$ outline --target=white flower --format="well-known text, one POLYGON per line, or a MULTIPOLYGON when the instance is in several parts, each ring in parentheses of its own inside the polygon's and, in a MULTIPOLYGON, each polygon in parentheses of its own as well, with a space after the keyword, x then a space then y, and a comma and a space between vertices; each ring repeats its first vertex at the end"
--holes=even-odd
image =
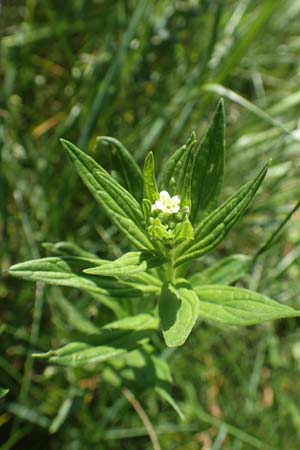
POLYGON ((176 195, 172 197, 170 197, 169 193, 166 191, 161 191, 159 200, 156 200, 154 204, 152 204, 151 210, 153 211, 158 210, 162 211, 164 213, 177 213, 180 209, 180 196, 176 195))

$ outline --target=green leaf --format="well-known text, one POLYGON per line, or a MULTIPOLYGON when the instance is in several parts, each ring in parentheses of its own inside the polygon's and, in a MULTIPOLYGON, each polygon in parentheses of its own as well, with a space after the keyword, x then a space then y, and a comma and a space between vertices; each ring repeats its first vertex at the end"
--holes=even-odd
POLYGON ((166 257, 165 257, 160 253, 154 250, 153 251, 149 250, 150 251, 129 252, 122 256, 116 260, 111 262, 106 262, 98 267, 83 270, 85 273, 106 276, 126 276, 134 274, 145 271, 151 268, 157 267, 161 265, 167 261, 166 257))
POLYGON ((159 302, 159 313, 163 335, 167 346, 172 347, 179 346, 183 344, 189 335, 197 319, 199 312, 199 302, 196 294, 188 283, 183 282, 175 286, 168 282, 163 285, 159 302))
POLYGON ((234 287, 218 285, 203 285, 195 289, 200 302, 199 316, 203 319, 210 320, 233 325, 252 325, 270 320, 300 316, 300 311, 297 311, 292 308, 272 300, 265 296, 255 292, 245 289, 234 287))
MULTIPOLYGON (((89 267, 94 267, 99 266, 99 260, 95 259, 74 257, 51 257, 33 260, 17 264, 13 266, 9 269, 10 274, 17 277, 32 281, 42 281, 49 284, 73 287, 104 297, 134 297, 143 295, 143 290, 138 287, 134 287, 127 283, 122 282, 112 278, 102 277, 97 277, 90 275, 84 274, 83 270, 89 267)), ((158 288, 148 286, 145 292, 152 293, 157 293, 158 288)))
POLYGON ((192 246, 190 242, 181 244, 176 250, 175 253, 176 262, 175 267, 185 262, 203 255, 217 247, 224 239, 232 227, 240 218, 244 213, 262 182, 268 170, 269 163, 267 163, 259 173, 255 179, 246 184, 230 197, 219 207, 201 221, 194 231, 194 242, 192 246))
POLYGON ((221 189, 223 179, 224 165, 224 130, 225 124, 223 100, 220 100, 212 121, 205 136, 196 149, 196 153, 194 162, 192 182, 192 190, 191 195, 192 199, 191 222, 196 223, 203 214, 209 213, 216 207, 221 189))
POLYGON ((99 335, 87 335, 83 341, 70 343, 59 349, 48 352, 44 354, 35 354, 34 357, 46 359, 51 363, 69 367, 85 367, 92 364, 101 363, 135 349, 147 341, 152 334, 158 329, 158 319, 148 314, 140 314, 140 315, 120 320, 109 324, 104 327, 99 335))
POLYGON ((163 171, 160 186, 160 190, 166 190, 173 195, 181 195, 181 207, 187 206, 191 208, 191 182, 193 170, 194 158, 194 154, 196 143, 195 135, 193 132, 186 144, 176 151, 167 162, 163 171))
POLYGON ((141 171, 139 167, 130 152, 126 149, 124 145, 116 139, 112 137, 106 136, 100 136, 96 138, 97 142, 97 145, 102 144, 107 144, 113 146, 113 153, 116 153, 117 158, 119 164, 113 164, 113 167, 119 167, 121 174, 122 178, 124 181, 126 189, 140 202, 142 200, 143 186, 143 176, 141 171))
POLYGON ((249 256, 241 254, 236 254, 223 259, 215 264, 204 270, 198 273, 193 274, 188 280, 194 289, 199 286, 206 284, 221 284, 225 285, 230 284, 238 280, 242 277, 245 276, 252 264, 253 258, 249 256))
POLYGON ((72 242, 66 241, 63 241, 55 243, 46 242, 41 245, 49 252, 56 255, 65 256, 77 256, 91 258, 98 258, 94 254, 83 249, 76 244, 72 242))
POLYGON ((159 194, 157 189, 155 177, 154 161, 154 157, 152 152, 149 152, 149 153, 146 158, 144 166, 144 191, 143 195, 144 199, 148 200, 152 204, 159 198, 159 194))
POLYGON ((143 224, 143 214, 140 206, 133 196, 118 183, 94 160, 68 141, 61 140, 64 146, 67 150, 80 176, 106 214, 112 221, 128 239, 133 245, 140 249, 153 248, 153 247, 146 234, 143 224))
POLYGON ((9 391, 9 389, 1 388, 0 386, 0 399, 7 395, 9 391))

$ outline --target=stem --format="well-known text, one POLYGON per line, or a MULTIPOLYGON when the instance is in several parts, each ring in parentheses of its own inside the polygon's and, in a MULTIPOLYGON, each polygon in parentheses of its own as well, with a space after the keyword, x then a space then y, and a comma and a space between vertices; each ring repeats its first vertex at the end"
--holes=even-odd
POLYGON ((173 283, 171 284, 175 284, 176 274, 176 270, 174 267, 174 258, 172 250, 170 250, 168 255, 169 259, 168 263, 166 263, 165 280, 163 281, 167 281, 173 283))

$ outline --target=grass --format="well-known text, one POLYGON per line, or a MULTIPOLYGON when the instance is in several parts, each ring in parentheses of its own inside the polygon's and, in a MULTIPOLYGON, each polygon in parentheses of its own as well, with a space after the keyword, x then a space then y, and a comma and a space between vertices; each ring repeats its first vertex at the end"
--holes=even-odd
MULTIPOLYGON (((104 149, 94 148, 96 135, 111 135, 123 142, 141 163, 148 149, 153 149, 159 166, 182 143, 193 129, 201 136, 219 97, 224 96, 228 116, 226 170, 224 197, 246 181, 266 159, 274 159, 270 173, 248 214, 233 231, 219 250, 207 256, 203 262, 207 266, 222 256, 234 253, 253 254, 300 199, 299 137, 298 120, 300 107, 299 84, 299 26, 300 6, 296 0, 184 1, 88 1, 64 2, 63 7, 56 2, 27 0, 22 6, 16 2, 3 3, 1 13, 1 69, 2 80, 0 115, 0 240, 3 276, 0 282, 1 318, 0 386, 9 388, 9 394, 1 400, 1 450, 38 448, 74 450, 78 449, 153 448, 143 422, 126 395, 125 386, 110 385, 108 369, 99 368, 99 373, 65 370, 32 360, 31 355, 66 342, 75 332, 74 310, 97 324, 107 320, 112 313, 88 297, 72 290, 35 286, 7 277, 4 273, 11 264, 47 254, 41 243, 71 240, 103 257, 116 257, 127 245, 97 207, 77 176, 59 143, 60 136, 76 142, 110 168, 110 157, 104 149)), ((129 386, 156 431, 161 448, 169 450, 266 449, 295 450, 299 441, 300 417, 298 400, 300 359, 298 321, 293 319, 249 328, 225 328, 200 323, 185 347, 175 351, 166 350, 160 342, 161 356, 170 363, 175 382, 173 394, 185 415, 184 422, 151 392, 129 386)), ((296 212, 282 234, 280 241, 258 261, 251 275, 240 283, 299 309, 299 212, 296 212)))

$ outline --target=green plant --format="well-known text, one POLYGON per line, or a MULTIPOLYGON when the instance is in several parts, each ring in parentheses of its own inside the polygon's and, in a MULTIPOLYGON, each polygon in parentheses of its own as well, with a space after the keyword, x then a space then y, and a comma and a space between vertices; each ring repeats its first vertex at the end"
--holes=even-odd
POLYGON ((198 318, 233 325, 252 325, 268 320, 300 316, 299 312, 253 291, 230 285, 246 274, 261 253, 267 250, 273 241, 276 234, 263 245, 253 257, 245 255, 233 255, 200 272, 193 272, 192 262, 216 248, 224 239, 232 227, 243 215, 266 175, 269 163, 264 166, 254 179, 248 182, 218 207, 218 201, 222 183, 224 164, 224 108, 221 100, 204 138, 198 144, 194 134, 165 163, 157 186, 155 177, 153 153, 149 153, 146 159, 143 174, 130 154, 120 142, 110 137, 98 137, 98 144, 105 143, 112 146, 118 163, 114 177, 90 157, 68 141, 62 140, 79 174, 105 213, 135 248, 114 261, 103 260, 70 243, 46 244, 49 251, 65 255, 38 259, 14 265, 9 269, 12 275, 31 281, 41 281, 55 285, 76 287, 91 294, 114 312, 116 319, 106 324, 100 329, 83 317, 76 316, 77 328, 82 332, 78 338, 58 349, 36 356, 67 367, 83 367, 101 362, 109 362, 105 372, 111 380, 124 369, 122 376, 132 378, 136 376, 135 368, 140 367, 140 379, 145 384, 150 365, 153 369, 148 379, 168 401, 173 403, 165 388, 172 380, 166 363, 155 355, 155 343, 157 332, 161 328, 166 345, 170 347, 180 346, 185 342, 198 318))

